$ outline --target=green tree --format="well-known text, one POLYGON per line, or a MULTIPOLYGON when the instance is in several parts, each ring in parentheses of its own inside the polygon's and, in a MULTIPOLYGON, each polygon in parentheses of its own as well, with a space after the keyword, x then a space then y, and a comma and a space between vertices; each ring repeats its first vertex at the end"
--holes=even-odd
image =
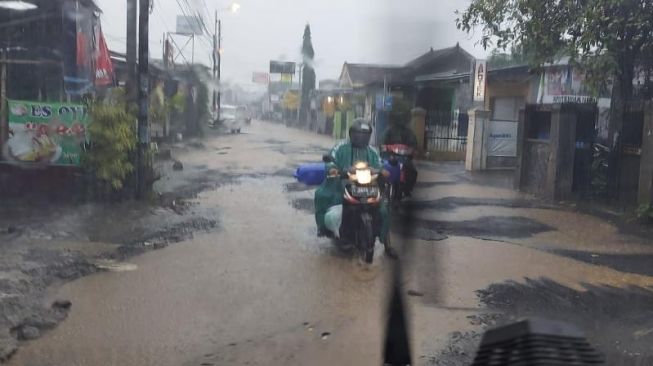
POLYGON ((82 156, 84 166, 95 174, 96 178, 109 185, 114 190, 120 190, 123 186, 126 179, 135 168, 130 160, 130 155, 136 146, 135 115, 132 110, 128 112, 124 90, 116 89, 103 101, 94 101, 90 103, 90 113, 91 121, 89 125, 89 133, 91 140, 90 148, 82 156))
POLYGON ((310 100, 311 92, 315 89, 316 83, 316 75, 314 69, 314 58, 315 54, 312 42, 310 25, 306 23, 303 36, 303 42, 301 51, 304 65, 302 73, 301 107, 301 112, 303 116, 305 116, 310 106, 310 100))
POLYGON ((502 50, 512 46, 521 47, 528 56, 533 66, 540 66, 560 56, 569 56, 572 64, 584 71, 592 89, 597 93, 612 84, 610 127, 610 138, 621 129, 625 111, 625 103, 633 97, 633 78, 640 72, 650 76, 653 60, 653 2, 649 0, 473 0, 464 12, 458 12, 457 27, 467 32, 481 27, 481 45, 486 49, 494 45, 502 50))
POLYGON ((493 68, 500 68, 521 65, 525 65, 529 64, 529 60, 520 47, 514 47, 513 45, 508 53, 505 49, 495 48, 492 50, 487 60, 488 67, 493 68))

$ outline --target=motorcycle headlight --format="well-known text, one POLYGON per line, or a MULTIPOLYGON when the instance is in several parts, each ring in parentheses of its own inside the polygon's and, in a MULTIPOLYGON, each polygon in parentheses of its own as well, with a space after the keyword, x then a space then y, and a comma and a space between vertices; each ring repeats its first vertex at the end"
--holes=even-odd
POLYGON ((371 170, 367 169, 362 169, 364 170, 356 170, 356 177, 359 184, 367 184, 371 183, 372 179, 372 177, 371 170))

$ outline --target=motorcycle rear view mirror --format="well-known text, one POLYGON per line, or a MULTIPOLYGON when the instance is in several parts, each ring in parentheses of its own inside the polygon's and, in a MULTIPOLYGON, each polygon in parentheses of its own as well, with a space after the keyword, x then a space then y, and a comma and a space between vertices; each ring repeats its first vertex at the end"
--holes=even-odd
POLYGON ((322 160, 325 163, 331 163, 335 162, 335 159, 330 155, 323 155, 322 160))

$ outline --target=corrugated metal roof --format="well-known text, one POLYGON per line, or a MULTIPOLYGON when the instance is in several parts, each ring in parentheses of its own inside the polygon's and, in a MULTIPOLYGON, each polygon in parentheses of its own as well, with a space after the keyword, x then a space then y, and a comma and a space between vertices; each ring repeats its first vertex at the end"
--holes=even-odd
POLYGON ((454 71, 447 71, 449 72, 444 72, 418 76, 413 79, 417 82, 430 81, 442 81, 451 80, 466 79, 470 77, 470 72, 462 73, 458 73, 454 71))
POLYGON ((403 66, 389 65, 363 64, 353 64, 345 63, 345 68, 353 85, 355 86, 360 85, 365 85, 376 82, 382 82, 385 78, 388 82, 401 80, 404 76, 406 70, 403 66))

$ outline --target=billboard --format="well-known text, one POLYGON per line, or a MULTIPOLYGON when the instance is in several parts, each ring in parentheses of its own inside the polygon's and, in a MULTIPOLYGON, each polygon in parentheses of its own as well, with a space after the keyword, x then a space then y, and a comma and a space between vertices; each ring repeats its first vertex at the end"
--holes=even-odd
POLYGON ((270 68, 269 72, 272 74, 295 74, 296 64, 297 63, 292 62, 274 61, 270 61, 270 68))
POLYGON ((269 74, 264 72, 253 72, 252 77, 252 82, 253 82, 257 84, 262 84, 267 85, 269 82, 269 74))
POLYGON ((68 103, 46 103, 27 101, 8 100, 8 112, 9 138, 7 142, 7 157, 20 163, 36 163, 54 165, 80 165, 83 147, 88 140, 87 130, 89 122, 88 109, 84 105, 68 103))
POLYGON ((197 17, 192 17, 188 16, 178 15, 176 19, 176 32, 180 34, 189 35, 203 35, 203 29, 202 25, 200 21, 197 17))

